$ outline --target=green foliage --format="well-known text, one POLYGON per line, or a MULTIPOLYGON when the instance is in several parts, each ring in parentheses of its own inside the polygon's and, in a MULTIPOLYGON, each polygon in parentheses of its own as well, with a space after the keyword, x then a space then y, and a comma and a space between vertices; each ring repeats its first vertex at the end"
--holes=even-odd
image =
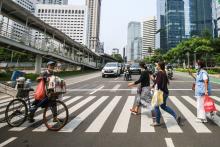
POLYGON ((122 58, 121 54, 114 54, 111 56, 119 62, 122 63, 123 62, 123 58, 122 58))

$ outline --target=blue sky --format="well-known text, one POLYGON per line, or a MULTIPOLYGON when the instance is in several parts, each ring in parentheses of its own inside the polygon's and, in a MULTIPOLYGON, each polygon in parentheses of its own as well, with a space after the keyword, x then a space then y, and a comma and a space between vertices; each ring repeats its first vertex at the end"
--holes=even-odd
MULTIPOLYGON (((138 21, 142 22, 144 20, 149 17, 156 16, 156 0, 102 0, 101 22, 100 39, 101 41, 105 43, 105 52, 107 53, 111 53, 112 48, 119 48, 121 53, 122 53, 122 48, 126 45, 127 41, 127 26, 130 20, 131 21, 138 21)), ((69 0, 69 4, 84 4, 86 0, 69 0)))

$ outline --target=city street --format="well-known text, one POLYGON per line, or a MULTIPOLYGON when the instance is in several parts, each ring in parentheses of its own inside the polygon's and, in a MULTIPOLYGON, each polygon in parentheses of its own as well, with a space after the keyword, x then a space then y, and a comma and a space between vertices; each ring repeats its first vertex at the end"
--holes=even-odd
MULTIPOLYGON (((33 124, 25 123, 21 126, 16 128, 11 128, 5 123, 0 123, 0 147, 6 146, 7 147, 70 147, 149 147, 194 147, 220 147, 220 142, 219 138, 220 130, 220 116, 216 115, 213 120, 208 120, 208 123, 199 123, 195 122, 196 114, 196 99, 191 89, 193 80, 187 74, 177 73, 174 76, 174 80, 170 81, 169 90, 170 88, 170 96, 168 100, 168 105, 174 109, 183 119, 181 126, 178 126, 176 121, 167 113, 162 110, 161 126, 155 127, 149 126, 153 122, 150 112, 146 109, 142 109, 140 115, 132 115, 129 110, 133 106, 136 94, 136 87, 130 88, 127 87, 129 81, 124 81, 123 75, 118 78, 101 78, 101 72, 100 76, 76 83, 73 82, 68 85, 68 91, 63 99, 69 110, 69 121, 63 129, 57 132, 48 131, 42 123, 42 120, 37 121, 33 124)), ((216 83, 212 83, 213 92, 212 97, 216 103, 216 107, 220 112, 220 84, 216 83)), ((6 106, 10 99, 5 95, 1 93, 0 96, 0 119, 4 118, 4 111, 6 106)), ((139 76, 137 75, 132 75, 133 81, 137 80, 139 76)), ((38 116, 42 115, 42 110, 37 112, 38 116)))

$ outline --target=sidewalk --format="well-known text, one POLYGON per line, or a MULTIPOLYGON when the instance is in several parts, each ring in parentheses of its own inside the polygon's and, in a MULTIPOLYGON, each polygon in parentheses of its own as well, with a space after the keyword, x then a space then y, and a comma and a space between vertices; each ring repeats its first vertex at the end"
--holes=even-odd
MULTIPOLYGON (((213 75, 209 74, 211 82, 216 84, 220 84, 220 74, 217 74, 213 75)), ((178 75, 191 78, 191 77, 188 73, 184 72, 180 72, 176 71, 174 73, 178 75)))

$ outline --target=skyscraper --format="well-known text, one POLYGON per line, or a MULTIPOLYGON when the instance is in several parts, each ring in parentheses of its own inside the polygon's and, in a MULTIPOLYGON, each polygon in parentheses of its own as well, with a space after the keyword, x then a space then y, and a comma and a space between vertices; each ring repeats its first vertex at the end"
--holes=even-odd
POLYGON ((68 4, 68 0, 37 0, 42 4, 53 4, 66 5, 68 4))
POLYGON ((218 37, 220 37, 220 2, 216 2, 216 13, 217 21, 217 25, 218 37))
POLYGON ((86 0, 86 5, 88 8, 88 16, 89 14, 88 23, 88 38, 88 42, 87 44, 88 48, 95 52, 97 52, 98 47, 99 49, 99 44, 100 24, 101 7, 101 0, 86 0))
POLYGON ((134 62, 135 60, 139 60, 141 59, 140 55, 141 55, 142 44, 141 46, 142 41, 141 36, 141 23, 139 22, 130 22, 128 25, 127 42, 127 60, 130 62, 134 62))
POLYGON ((152 50, 152 52, 153 54, 153 50, 154 51, 156 47, 155 48, 156 32, 156 21, 155 17, 151 17, 153 18, 148 18, 148 20, 144 21, 143 24, 143 44, 142 55, 143 59, 144 57, 149 55, 150 54, 152 53, 150 53, 148 52, 150 47, 152 50))
POLYGON ((185 36, 185 27, 184 10, 184 4, 183 0, 166 0, 165 7, 165 18, 166 28, 167 44, 167 48, 170 49, 174 47, 182 41, 185 36))

